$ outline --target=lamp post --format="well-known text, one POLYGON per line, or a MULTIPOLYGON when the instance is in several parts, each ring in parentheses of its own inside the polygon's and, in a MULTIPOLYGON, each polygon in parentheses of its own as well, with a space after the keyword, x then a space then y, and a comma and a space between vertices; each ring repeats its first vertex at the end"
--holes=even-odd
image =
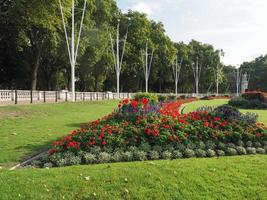
POLYGON ((148 83, 151 69, 153 58, 154 51, 152 49, 152 53, 149 54, 148 51, 148 40, 147 38, 145 52, 144 54, 146 54, 141 56, 145 58, 144 59, 142 57, 144 71, 145 81, 145 90, 147 94, 148 92, 148 83), (150 59, 149 57, 150 55, 150 59), (145 62, 144 60, 145 59, 145 62))
POLYGON ((175 85, 175 92, 176 96, 178 92, 178 85, 180 74, 181 67, 182 65, 183 59, 181 59, 179 65, 178 62, 178 53, 176 53, 176 55, 174 63, 172 63, 173 77, 174 75, 175 85))
POLYGON ((236 96, 239 96, 239 90, 241 79, 242 70, 240 69, 240 65, 238 65, 234 72, 236 83, 236 96))
POLYGON ((60 9, 63 25, 65 36, 66 41, 67 45, 68 53, 71 66, 71 82, 72 100, 74 103, 75 99, 75 71, 76 61, 78 53, 79 45, 80 43, 81 33, 83 26, 84 17, 87 3, 86 4, 87 1, 85 0, 84 3, 82 14, 81 22, 79 30, 78 39, 75 45, 75 4, 74 0, 72 0, 71 16, 72 20, 71 27, 71 44, 69 44, 68 34, 66 28, 67 25, 65 21, 63 7, 61 1, 62 0, 59 0, 59 3, 60 9))
POLYGON ((114 42, 110 32, 110 38, 112 50, 113 58, 114 62, 114 66, 116 74, 117 86, 117 96, 119 99, 120 89, 120 77, 122 65, 123 60, 124 56, 125 48, 127 40, 128 34, 128 28, 127 26, 127 30, 123 40, 122 39, 123 43, 122 51, 121 53, 120 51, 120 19, 118 19, 116 34, 116 48, 114 48, 114 42), (121 56, 120 57, 120 52, 121 54, 121 56))

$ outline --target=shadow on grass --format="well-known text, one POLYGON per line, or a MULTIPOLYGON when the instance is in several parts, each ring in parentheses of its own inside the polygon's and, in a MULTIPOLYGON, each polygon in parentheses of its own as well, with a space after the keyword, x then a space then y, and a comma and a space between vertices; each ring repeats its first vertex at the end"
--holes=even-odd
POLYGON ((48 151, 51 147, 52 143, 56 140, 50 140, 52 141, 48 141, 43 144, 40 145, 36 144, 29 144, 22 146, 17 147, 14 149, 21 151, 22 149, 24 153, 20 159, 19 163, 20 162, 22 162, 43 152, 48 151))
POLYGON ((88 124, 88 122, 83 122, 85 123, 73 123, 67 124, 64 126, 69 127, 80 128, 82 126, 88 124))

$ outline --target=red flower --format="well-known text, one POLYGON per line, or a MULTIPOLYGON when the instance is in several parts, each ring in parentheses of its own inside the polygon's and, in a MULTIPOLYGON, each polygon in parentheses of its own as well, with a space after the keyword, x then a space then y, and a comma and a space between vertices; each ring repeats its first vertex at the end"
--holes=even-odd
POLYGON ((170 136, 169 139, 172 143, 174 141, 174 137, 172 136, 170 136))
POLYGON ((141 100, 141 101, 143 105, 147 105, 149 103, 149 99, 143 97, 141 100))
POLYGON ((76 135, 77 133, 77 131, 75 129, 72 133, 72 135, 76 135))
POLYGON ((138 101, 134 100, 131 101, 131 106, 135 108, 138 106, 138 101))
POLYGON ((128 99, 124 99, 123 102, 124 104, 128 104, 129 103, 129 99, 127 98, 128 99))
POLYGON ((105 141, 106 140, 102 141, 102 145, 104 146, 108 143, 105 141))
POLYGON ((263 136, 264 135, 260 133, 256 133, 255 136, 258 138, 263 136))

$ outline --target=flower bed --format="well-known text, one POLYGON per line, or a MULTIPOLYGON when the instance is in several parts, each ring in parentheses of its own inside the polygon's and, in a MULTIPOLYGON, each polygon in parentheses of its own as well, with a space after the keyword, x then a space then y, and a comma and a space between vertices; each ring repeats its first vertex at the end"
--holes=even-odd
POLYGON ((46 163, 44 166, 62 166, 85 163, 85 164, 112 162, 154 159, 170 159, 195 156, 200 157, 208 157, 228 155, 265 153, 267 149, 267 128, 262 124, 249 123, 246 121, 231 119, 228 118, 229 112, 194 112, 187 114, 179 114, 179 108, 183 103, 187 103, 196 99, 180 99, 172 102, 162 103, 152 102, 148 99, 144 97, 138 100, 132 99, 133 100, 126 99, 120 102, 117 109, 109 115, 85 125, 79 129, 53 143, 52 148, 50 149, 48 158, 44 159, 46 163))
POLYGON ((240 108, 249 109, 267 109, 267 94, 263 92, 257 91, 247 91, 247 92, 241 95, 241 97, 232 98, 229 102, 229 106, 230 105, 240 108))

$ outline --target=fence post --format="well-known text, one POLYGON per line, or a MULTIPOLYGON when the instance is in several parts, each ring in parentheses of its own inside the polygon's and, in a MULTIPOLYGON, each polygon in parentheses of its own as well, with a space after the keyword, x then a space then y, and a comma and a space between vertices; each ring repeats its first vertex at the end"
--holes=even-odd
POLYGON ((33 91, 31 89, 30 94, 30 102, 32 105, 33 101, 33 91))
POLYGON ((98 96, 98 92, 96 93, 97 97, 97 100, 99 100, 98 96))
POLYGON ((67 103, 68 99, 68 94, 69 93, 65 92, 65 100, 67 103))
POLYGON ((46 92, 44 90, 43 93, 44 103, 46 103, 46 92))
POLYGON ((55 92, 55 102, 57 102, 58 98, 58 94, 56 90, 55 92))
POLYGON ((85 92, 82 93, 83 101, 85 101, 85 92))
POLYGON ((77 99, 77 93, 75 91, 75 103, 77 99))
POLYGON ((115 98, 115 94, 113 92, 113 101, 115 98))
POLYGON ((15 104, 17 104, 18 103, 17 98, 17 90, 15 90, 15 104))

